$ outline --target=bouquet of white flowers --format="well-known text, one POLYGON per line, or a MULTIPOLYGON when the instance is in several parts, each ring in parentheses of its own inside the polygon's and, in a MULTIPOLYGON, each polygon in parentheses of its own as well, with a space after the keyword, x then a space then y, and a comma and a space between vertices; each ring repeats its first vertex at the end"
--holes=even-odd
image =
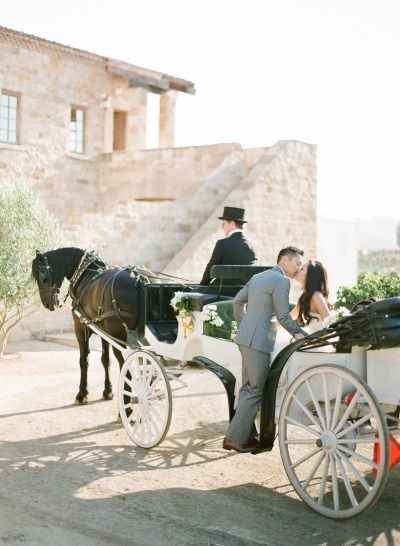
POLYGON ((223 326, 224 322, 218 314, 217 310, 217 306, 213 304, 209 304, 209 305, 204 306, 202 311, 201 318, 202 318, 204 322, 208 322, 212 325, 218 327, 219 327, 223 326))
POLYGON ((194 331, 194 321, 192 313, 192 304, 191 300, 187 297, 187 293, 183 292, 176 292, 171 300, 170 304, 178 315, 178 319, 182 325, 184 337, 186 337, 194 331))
POLYGON ((170 304, 176 312, 185 311, 191 311, 192 309, 192 303, 188 297, 186 292, 175 292, 174 296, 171 300, 170 304))

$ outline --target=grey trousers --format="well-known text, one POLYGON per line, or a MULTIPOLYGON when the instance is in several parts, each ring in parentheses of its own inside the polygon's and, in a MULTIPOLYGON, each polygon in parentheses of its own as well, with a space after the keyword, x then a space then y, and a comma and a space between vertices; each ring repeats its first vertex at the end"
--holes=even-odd
POLYGON ((240 444, 246 444, 254 430, 254 420, 261 404, 264 385, 268 375, 270 363, 270 354, 239 345, 239 349, 242 355, 242 375, 243 379, 235 414, 226 433, 226 437, 231 440, 240 444))

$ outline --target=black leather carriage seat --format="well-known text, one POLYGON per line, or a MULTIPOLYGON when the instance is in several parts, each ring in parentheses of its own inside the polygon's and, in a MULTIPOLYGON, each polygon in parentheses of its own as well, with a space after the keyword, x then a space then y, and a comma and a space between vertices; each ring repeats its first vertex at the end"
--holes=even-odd
POLYGON ((240 284, 243 285, 247 283, 254 274, 260 273, 267 270, 271 268, 271 266, 251 265, 214 265, 211 269, 211 277, 216 279, 220 281, 224 281, 231 280, 240 281, 240 284))

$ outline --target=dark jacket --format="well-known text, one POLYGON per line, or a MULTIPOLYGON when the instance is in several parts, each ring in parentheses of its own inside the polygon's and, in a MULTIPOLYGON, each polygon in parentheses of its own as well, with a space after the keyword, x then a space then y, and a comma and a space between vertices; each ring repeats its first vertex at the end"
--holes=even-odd
POLYGON ((225 238, 218 240, 215 246, 210 260, 205 270, 200 285, 209 285, 211 281, 210 272, 212 265, 251 265, 256 259, 255 254, 242 232, 237 232, 225 238))

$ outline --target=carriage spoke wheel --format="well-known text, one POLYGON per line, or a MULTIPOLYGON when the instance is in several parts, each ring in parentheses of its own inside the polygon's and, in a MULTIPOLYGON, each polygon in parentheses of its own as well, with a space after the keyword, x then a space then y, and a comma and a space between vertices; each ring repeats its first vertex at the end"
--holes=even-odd
POLYGON ((282 404, 279 419, 279 444, 282 459, 287 476, 300 498, 314 510, 327 517, 341 519, 353 517, 374 504, 382 493, 387 480, 389 468, 389 437, 384 415, 371 389, 354 373, 342 367, 327 364, 310 368, 298 375, 288 388, 282 404))
POLYGON ((138 350, 128 356, 121 370, 119 382, 119 410, 123 425, 130 439, 137 445, 144 448, 150 448, 156 446, 165 438, 170 425, 172 410, 172 395, 170 385, 164 368, 155 355, 146 351, 138 350))

